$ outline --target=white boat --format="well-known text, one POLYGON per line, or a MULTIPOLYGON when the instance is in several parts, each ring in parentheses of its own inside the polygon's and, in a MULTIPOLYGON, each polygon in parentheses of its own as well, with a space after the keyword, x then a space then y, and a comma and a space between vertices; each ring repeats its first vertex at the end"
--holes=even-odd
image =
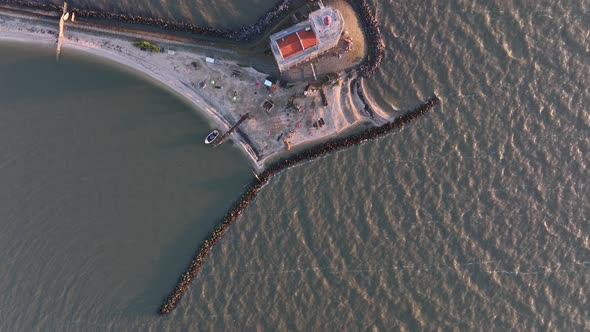
POLYGON ((205 140, 205 144, 209 144, 213 142, 219 135, 219 131, 218 130, 214 130, 209 134, 208 134, 205 140))

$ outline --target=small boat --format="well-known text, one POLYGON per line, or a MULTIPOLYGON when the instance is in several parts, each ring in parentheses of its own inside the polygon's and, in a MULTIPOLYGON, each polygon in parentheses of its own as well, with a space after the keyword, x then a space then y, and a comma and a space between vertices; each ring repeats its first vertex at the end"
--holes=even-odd
POLYGON ((209 134, 208 134, 205 140, 205 144, 209 144, 213 142, 219 135, 219 131, 218 130, 214 130, 209 134))

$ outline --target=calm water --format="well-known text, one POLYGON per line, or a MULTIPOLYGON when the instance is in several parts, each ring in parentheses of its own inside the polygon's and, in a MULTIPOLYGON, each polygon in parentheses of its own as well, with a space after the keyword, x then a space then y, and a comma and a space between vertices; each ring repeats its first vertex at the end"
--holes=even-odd
POLYGON ((440 109, 398 133, 286 171, 265 188, 215 250, 177 310, 167 318, 153 314, 203 236, 251 176, 245 159, 230 144, 214 154, 199 143, 210 126, 173 95, 109 64, 67 53, 65 61, 56 66, 51 51, 4 45, 0 50, 0 216, 0 228, 0 330, 277 330, 456 329, 479 330, 590 330, 590 308, 587 297, 590 280, 589 114, 590 58, 588 3, 580 1, 383 2, 375 3, 389 49, 382 71, 367 83, 376 102, 392 111, 412 107, 435 91, 444 99, 440 109))
MULTIPOLYGON (((110 12, 127 13, 134 15, 151 16, 171 21, 190 22, 217 27, 230 28, 240 27, 252 23, 261 15, 276 4, 277 0, 214 1, 208 0, 96 0, 74 0, 68 2, 70 8, 95 9, 105 10, 110 12)), ((39 2, 53 3, 60 6, 64 4, 62 0, 40 0, 39 2)))

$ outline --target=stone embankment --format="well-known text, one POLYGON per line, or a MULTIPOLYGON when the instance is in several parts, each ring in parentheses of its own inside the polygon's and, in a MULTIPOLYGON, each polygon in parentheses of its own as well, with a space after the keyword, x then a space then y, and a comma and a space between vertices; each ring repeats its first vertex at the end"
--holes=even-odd
POLYGON ((54 4, 43 3, 34 1, 12 0, 0 0, 0 3, 3 3, 20 7, 38 10, 51 11, 60 12, 62 11, 62 7, 54 4))
POLYGON ((268 183, 272 176, 288 168, 304 162, 312 160, 332 152, 359 144, 366 141, 376 139, 407 124, 432 110, 440 101, 438 97, 433 96, 417 108, 381 126, 369 129, 361 133, 353 134, 339 138, 333 139, 316 147, 308 149, 288 158, 283 159, 271 165, 249 184, 246 189, 221 220, 214 230, 202 244, 186 271, 181 275, 177 285, 159 309, 161 314, 168 314, 175 308, 184 293, 188 288, 192 280, 196 277, 206 258, 228 229, 230 225, 236 221, 238 217, 255 197, 263 186, 268 183))
MULTIPOLYGON (((204 36, 220 38, 235 41, 250 41, 261 35, 268 29, 291 8, 291 5, 297 0, 282 0, 259 18, 256 23, 252 24, 236 29, 220 29, 208 26, 200 26, 184 22, 174 22, 156 18, 119 13, 108 12, 88 9, 73 9, 72 11, 77 18, 87 18, 111 20, 127 23, 155 26, 172 31, 177 31, 188 32, 204 36)), ((0 3, 4 3, 21 7, 40 10, 53 11, 60 11, 61 9, 58 5, 42 3, 36 1, 16 0, 0 0, 0 3)))
POLYGON ((366 0, 347 0, 347 1, 357 13, 364 27, 367 40, 368 50, 368 56, 359 67, 359 74, 364 77, 369 77, 373 75, 379 67, 384 57, 385 46, 383 40, 379 24, 373 13, 373 12, 366 0))

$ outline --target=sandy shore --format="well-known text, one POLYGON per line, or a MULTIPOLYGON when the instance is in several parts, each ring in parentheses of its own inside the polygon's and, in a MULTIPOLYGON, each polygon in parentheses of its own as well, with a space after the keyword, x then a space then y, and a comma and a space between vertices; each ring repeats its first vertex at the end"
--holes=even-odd
MULTIPOLYGON (((230 125, 210 102, 190 88, 191 81, 186 80, 188 69, 183 73, 181 69, 194 60, 195 54, 175 50, 174 56, 170 55, 151 54, 140 50, 130 45, 130 41, 111 37, 107 38, 75 31, 68 31, 66 26, 66 35, 62 47, 66 49, 73 49, 106 58, 133 69, 154 80, 170 90, 186 99, 199 110, 205 113, 215 126, 228 130, 230 125)), ((27 20, 19 15, 9 15, 0 12, 0 40, 55 45, 58 31, 57 27, 43 26, 45 25, 31 27, 27 20)), ((244 143, 238 142, 259 169, 261 165, 256 161, 249 148, 244 143)))
MULTIPOLYGON (((377 111, 370 117, 362 111, 365 106, 356 94, 352 93, 352 78, 347 78, 325 91, 331 105, 327 107, 315 107, 319 103, 319 96, 303 99, 301 103, 306 112, 289 112, 287 102, 295 91, 302 90, 306 83, 301 83, 290 89, 279 89, 273 96, 275 104, 274 113, 268 114, 260 110, 261 103, 268 98, 263 86, 255 88, 253 82, 264 82, 266 75, 251 68, 244 68, 226 59, 222 65, 211 65, 204 60, 206 55, 216 54, 222 57, 233 52, 226 49, 217 49, 211 46, 202 46, 202 53, 192 45, 155 38, 148 38, 169 50, 174 49, 173 53, 149 53, 132 46, 131 41, 142 36, 132 35, 100 29, 78 28, 74 23, 68 22, 65 27, 65 37, 62 42, 63 49, 73 49, 103 57, 133 69, 154 80, 190 102, 199 112, 203 112, 216 128, 226 131, 244 112, 256 113, 253 119, 240 127, 243 134, 231 134, 233 141, 240 145, 257 170, 262 170, 265 161, 283 153, 286 147, 281 137, 288 137, 292 146, 307 145, 335 136, 354 125, 363 122, 380 124, 387 120, 387 113, 377 111), (240 91, 240 101, 232 103, 229 97, 230 91, 240 91), (312 123, 321 117, 327 122, 322 128, 312 128, 312 123), (213 82, 213 78, 224 85, 216 83, 204 89, 199 86, 205 82, 213 82), (243 76, 238 80, 230 77, 238 69, 243 76)), ((58 21, 39 20, 19 14, 0 12, 0 40, 7 40, 55 45, 57 39, 58 21)))

